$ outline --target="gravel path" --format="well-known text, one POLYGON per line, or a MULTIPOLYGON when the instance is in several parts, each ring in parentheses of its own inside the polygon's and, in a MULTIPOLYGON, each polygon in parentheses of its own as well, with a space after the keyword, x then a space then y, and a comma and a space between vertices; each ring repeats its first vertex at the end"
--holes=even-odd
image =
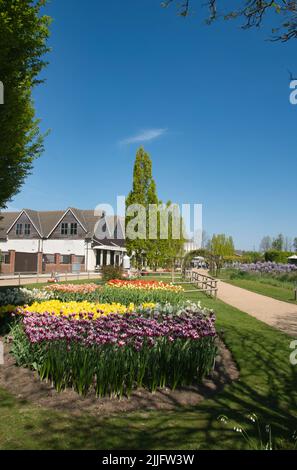
POLYGON ((297 305, 281 301, 243 289, 221 281, 218 281, 218 298, 224 302, 239 309, 272 326, 277 328, 290 335, 297 337, 297 305))

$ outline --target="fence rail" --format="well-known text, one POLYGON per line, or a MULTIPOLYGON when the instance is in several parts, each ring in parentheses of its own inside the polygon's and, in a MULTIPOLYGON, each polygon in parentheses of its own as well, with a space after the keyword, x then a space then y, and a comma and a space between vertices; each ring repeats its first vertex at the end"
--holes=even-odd
POLYGON ((185 270, 185 279, 190 283, 196 285, 196 290, 203 292, 216 298, 218 289, 217 285, 218 281, 212 277, 207 275, 206 275, 197 269, 193 269, 189 270, 185 270))
MULTIPOLYGON (((32 272, 20 273, 16 273, 12 275, 0 275, 0 286, 19 286, 28 284, 32 284, 45 283, 53 278, 51 274, 40 274, 32 272)), ((97 272, 90 272, 70 273, 65 272, 63 273, 57 273, 57 278, 61 281, 81 280, 94 279, 101 279, 101 274, 97 272)))

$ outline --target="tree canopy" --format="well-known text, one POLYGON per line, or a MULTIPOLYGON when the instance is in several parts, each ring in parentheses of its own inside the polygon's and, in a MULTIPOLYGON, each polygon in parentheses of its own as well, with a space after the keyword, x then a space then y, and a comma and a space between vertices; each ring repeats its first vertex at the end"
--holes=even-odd
POLYGON ((236 2, 223 2, 220 0, 207 0, 204 2, 197 0, 164 0, 161 4, 164 8, 172 5, 176 5, 179 15, 186 17, 194 10, 196 6, 201 8, 206 7, 208 10, 205 21, 210 24, 219 18, 227 20, 238 18, 242 20, 242 28, 246 29, 254 27, 258 27, 270 16, 274 14, 276 21, 275 27, 271 31, 272 34, 271 39, 285 42, 293 38, 297 38, 297 0, 236 0, 236 2), (226 7, 226 3, 232 6, 226 7))
POLYGON ((32 91, 35 86, 42 82, 38 77, 45 64, 44 55, 48 52, 47 41, 49 34, 50 17, 41 14, 41 10, 47 0, 0 0, 0 79, 4 86, 4 104, 0 104, 0 209, 5 208, 8 202, 20 189, 26 177, 30 172, 34 159, 38 157, 43 150, 43 137, 39 128, 39 121, 36 117, 32 97, 32 91))
POLYGON ((126 216, 125 220, 126 230, 126 246, 129 256, 133 255, 137 267, 141 268, 144 263, 156 268, 160 266, 173 265, 176 258, 182 254, 184 242, 182 226, 182 219, 180 215, 175 213, 174 206, 169 202, 165 204, 158 200, 156 186, 152 173, 152 162, 148 153, 141 147, 137 152, 134 167, 132 189, 126 199, 126 216), (179 228, 179 232, 178 237, 173 228, 179 228))

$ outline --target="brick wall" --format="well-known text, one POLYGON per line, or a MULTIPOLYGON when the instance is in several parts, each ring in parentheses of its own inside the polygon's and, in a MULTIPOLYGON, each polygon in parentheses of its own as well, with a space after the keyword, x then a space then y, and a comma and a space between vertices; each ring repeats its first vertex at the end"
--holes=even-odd
MULTIPOLYGON (((77 257, 74 255, 70 255, 71 263, 67 264, 61 264, 61 255, 57 253, 55 256, 55 263, 43 264, 43 253, 39 252, 37 260, 38 270, 39 275, 43 273, 49 274, 53 272, 64 273, 72 273, 72 264, 77 262, 77 257)), ((8 264, 0 263, 0 273, 5 275, 14 274, 15 264, 15 251, 10 251, 10 263, 8 264)), ((85 272, 85 265, 84 263, 80 265, 80 272, 85 272)))
POLYGON ((8 264, 0 263, 0 268, 1 266, 0 273, 3 274, 7 274, 5 275, 14 274, 15 260, 15 252, 16 251, 12 250, 10 252, 9 250, 10 256, 10 263, 8 264))
MULTIPOLYGON (((61 273, 71 273, 72 271, 72 264, 77 262, 77 258, 74 254, 70 255, 71 259, 71 263, 69 264, 62 264, 61 261, 61 255, 59 254, 55 254, 55 264, 51 263, 47 264, 44 264, 45 273, 50 273, 54 272, 61 273)), ((84 263, 80 265, 80 272, 85 272, 85 265, 84 263)))

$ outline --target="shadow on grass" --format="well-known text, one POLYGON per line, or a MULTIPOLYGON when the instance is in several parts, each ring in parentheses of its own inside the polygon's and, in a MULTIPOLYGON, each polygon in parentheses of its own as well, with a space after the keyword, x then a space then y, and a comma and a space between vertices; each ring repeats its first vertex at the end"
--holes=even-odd
POLYGON ((18 404, 6 394, 0 396, 0 416, 15 417, 0 427, 0 434, 12 433, 15 437, 4 443, 2 448, 45 449, 231 449, 248 448, 244 439, 231 428, 218 421, 218 416, 223 414, 241 424, 245 424, 251 435, 255 435, 253 424, 245 420, 245 416, 250 413, 256 413, 262 423, 264 436, 266 423, 271 425, 273 436, 277 441, 289 441, 294 430, 297 430, 297 368, 292 366, 289 361, 291 338, 247 315, 218 303, 221 307, 222 313, 218 319, 218 329, 224 329, 225 341, 240 369, 240 379, 228 385, 219 393, 191 408, 177 406, 171 411, 159 410, 149 411, 149 401, 141 411, 124 413, 106 417, 93 415, 82 412, 76 416, 61 412, 39 409, 27 404, 18 404))

